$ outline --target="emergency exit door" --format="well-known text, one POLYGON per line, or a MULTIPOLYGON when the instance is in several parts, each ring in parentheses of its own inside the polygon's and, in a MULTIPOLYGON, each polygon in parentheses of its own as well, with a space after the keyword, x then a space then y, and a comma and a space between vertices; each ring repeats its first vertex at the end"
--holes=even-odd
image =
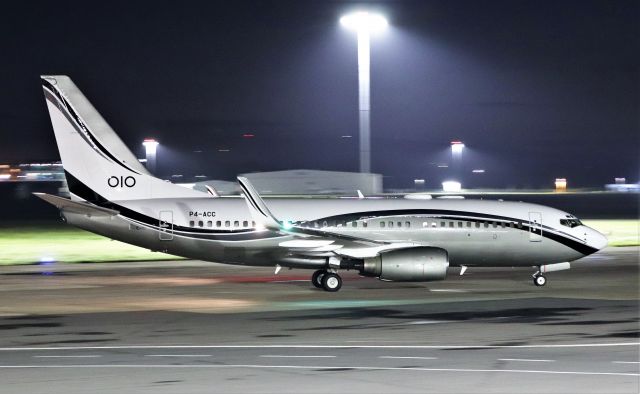
POLYGON ((159 211, 159 239, 163 241, 169 241, 173 239, 173 211, 159 211))
POLYGON ((542 242, 542 216, 540 212, 529 212, 529 238, 531 242, 542 242))

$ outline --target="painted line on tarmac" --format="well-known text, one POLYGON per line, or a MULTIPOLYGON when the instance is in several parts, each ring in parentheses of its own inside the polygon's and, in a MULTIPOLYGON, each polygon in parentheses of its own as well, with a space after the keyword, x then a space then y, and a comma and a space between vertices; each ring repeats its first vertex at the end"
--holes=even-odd
POLYGON ((411 359, 430 360, 436 360, 439 358, 435 357, 428 357, 408 356, 380 356, 377 358, 384 359, 411 359))
POLYGON ((12 352, 19 351, 94 350, 144 349, 235 349, 256 349, 279 348, 286 349, 291 348, 296 349, 484 349, 507 348, 576 348, 640 346, 640 342, 620 342, 616 343, 548 344, 514 345, 354 345, 324 345, 302 344, 245 345, 123 345, 101 346, 71 346, 49 347, 1 347, 0 351, 12 352))
POLYGON ((499 361, 506 361, 525 362, 554 362, 557 360, 539 359, 525 359, 509 358, 506 358, 502 359, 496 359, 499 361))
POLYGON ((636 361, 612 361, 612 363, 619 364, 640 364, 640 362, 636 361))
POLYGON ((265 358, 335 358, 338 356, 332 355, 261 355, 258 357, 265 358))
POLYGON ((204 354, 148 354, 143 356, 147 357, 212 357, 212 355, 204 354))
POLYGON ((421 372, 448 372, 471 373, 504 373, 537 374, 578 375, 587 376, 640 376, 640 373, 597 372, 579 371, 526 370, 510 369, 475 369, 451 368, 396 367, 354 366, 350 365, 342 366, 316 366, 282 365, 238 364, 223 365, 211 364, 184 364, 180 365, 160 364, 131 364, 113 365, 109 364, 103 365, 84 365, 1 365, 0 369, 62 369, 66 368, 71 369, 85 368, 104 369, 119 369, 132 368, 149 369, 160 368, 167 369, 171 368, 178 369, 277 369, 328 370, 326 371, 336 370, 346 371, 350 370, 371 371, 398 371, 421 372))
POLYGON ((32 357, 35 358, 98 358, 103 356, 101 355, 36 355, 32 357))

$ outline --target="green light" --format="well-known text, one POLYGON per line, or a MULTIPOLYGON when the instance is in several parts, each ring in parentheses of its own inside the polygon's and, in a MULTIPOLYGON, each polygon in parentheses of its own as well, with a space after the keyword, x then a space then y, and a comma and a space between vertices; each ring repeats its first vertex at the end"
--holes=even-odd
POLYGON ((291 222, 287 220, 283 220, 282 223, 282 225, 283 229, 287 230, 292 228, 293 226, 291 222))

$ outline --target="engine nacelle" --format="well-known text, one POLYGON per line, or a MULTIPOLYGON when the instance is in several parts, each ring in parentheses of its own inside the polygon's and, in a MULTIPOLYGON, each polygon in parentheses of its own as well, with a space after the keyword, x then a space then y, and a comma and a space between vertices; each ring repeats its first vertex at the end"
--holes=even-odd
POLYGON ((416 282, 444 280, 446 276, 449 265, 447 251, 443 249, 434 247, 417 247, 405 249, 395 250, 383 253, 375 257, 365 259, 361 271, 361 275, 378 277, 382 280, 416 282))

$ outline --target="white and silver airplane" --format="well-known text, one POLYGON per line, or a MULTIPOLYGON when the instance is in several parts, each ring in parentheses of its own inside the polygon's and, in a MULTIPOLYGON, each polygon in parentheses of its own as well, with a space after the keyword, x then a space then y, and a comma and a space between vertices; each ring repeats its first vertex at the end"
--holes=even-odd
POLYGON ((461 274, 469 267, 536 267, 533 283, 538 286, 546 285, 544 273, 570 268, 569 262, 594 253, 606 246, 608 240, 597 231, 584 225, 575 216, 553 208, 520 202, 475 200, 349 199, 262 199, 246 178, 237 178, 245 198, 221 197, 183 187, 154 177, 140 163, 96 110, 67 76, 42 76, 42 83, 47 105, 70 192, 71 199, 40 193, 35 194, 60 209, 63 219, 75 226, 110 238, 153 250, 194 259, 230 264, 275 267, 276 273, 283 267, 316 270, 311 278, 312 285, 330 292, 338 291, 343 283, 338 270, 357 270, 361 275, 375 277, 387 281, 429 281, 444 280, 451 266, 461 267, 461 274))

